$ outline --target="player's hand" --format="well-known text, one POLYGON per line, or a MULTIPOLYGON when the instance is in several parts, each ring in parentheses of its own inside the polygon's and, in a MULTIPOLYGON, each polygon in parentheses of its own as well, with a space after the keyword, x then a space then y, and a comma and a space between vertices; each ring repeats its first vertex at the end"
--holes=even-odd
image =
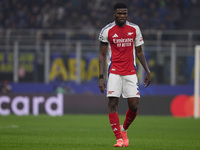
POLYGON ((105 93, 106 88, 105 81, 102 77, 100 80, 99 78, 99 88, 102 93, 105 93))
POLYGON ((145 88, 149 86, 151 82, 150 72, 147 72, 145 76, 144 85, 145 83, 145 88))

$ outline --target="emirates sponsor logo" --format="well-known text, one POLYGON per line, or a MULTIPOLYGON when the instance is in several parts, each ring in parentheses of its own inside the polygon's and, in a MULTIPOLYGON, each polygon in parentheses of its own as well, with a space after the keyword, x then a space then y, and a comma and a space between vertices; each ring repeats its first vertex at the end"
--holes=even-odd
POLYGON ((127 43, 135 41, 132 39, 134 38, 122 38, 118 39, 113 39, 113 43, 117 43, 115 44, 120 43, 127 43))
POLYGON ((120 39, 113 39, 113 43, 117 45, 117 47, 131 47, 133 42, 134 42, 133 38, 122 38, 120 39))

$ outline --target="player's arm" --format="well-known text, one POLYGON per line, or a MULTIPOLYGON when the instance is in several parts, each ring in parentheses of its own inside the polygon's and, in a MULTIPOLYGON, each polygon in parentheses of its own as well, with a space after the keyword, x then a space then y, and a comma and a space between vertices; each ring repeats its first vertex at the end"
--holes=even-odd
POLYGON ((104 93, 105 91, 106 86, 105 83, 104 76, 103 78, 105 68, 106 56, 107 49, 108 45, 108 43, 102 42, 100 42, 100 47, 99 62, 99 87, 101 92, 104 93))
POLYGON ((136 55, 138 59, 142 65, 146 72, 144 84, 146 84, 145 87, 145 88, 149 85, 150 85, 151 80, 150 75, 150 71, 146 61, 146 59, 143 52, 141 44, 140 46, 135 47, 136 51, 136 55))

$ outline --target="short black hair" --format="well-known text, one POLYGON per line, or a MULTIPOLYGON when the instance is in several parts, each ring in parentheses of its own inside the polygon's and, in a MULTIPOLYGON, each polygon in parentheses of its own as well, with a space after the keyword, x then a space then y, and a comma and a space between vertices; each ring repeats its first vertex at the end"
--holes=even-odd
POLYGON ((127 8, 127 5, 124 3, 116 3, 114 6, 114 11, 121 8, 127 8))

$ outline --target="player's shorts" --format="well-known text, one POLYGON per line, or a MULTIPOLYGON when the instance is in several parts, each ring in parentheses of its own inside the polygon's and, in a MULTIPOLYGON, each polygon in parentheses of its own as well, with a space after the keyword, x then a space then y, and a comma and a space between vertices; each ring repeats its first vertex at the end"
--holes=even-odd
POLYGON ((139 91, 137 75, 136 74, 132 75, 119 75, 110 73, 107 82, 107 97, 120 97, 122 93, 123 98, 129 98, 136 97, 140 98, 140 94, 139 91))

